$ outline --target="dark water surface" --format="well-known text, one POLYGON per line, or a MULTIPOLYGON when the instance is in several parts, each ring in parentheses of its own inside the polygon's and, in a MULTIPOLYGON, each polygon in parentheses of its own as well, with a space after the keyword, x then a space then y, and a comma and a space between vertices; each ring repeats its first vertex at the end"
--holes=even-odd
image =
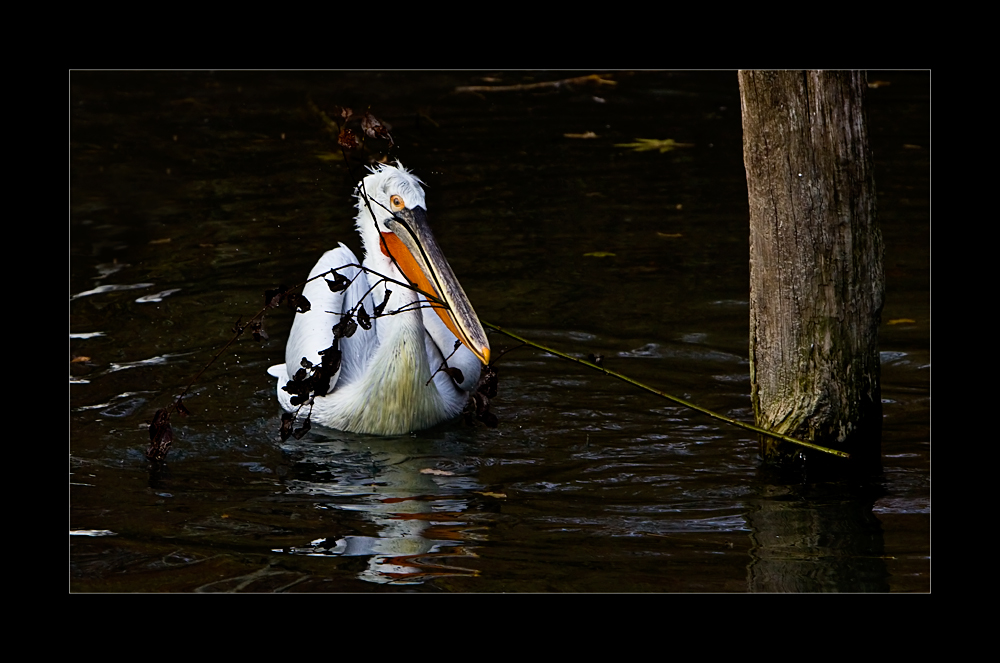
MULTIPOLYGON (((732 417, 751 421, 748 369, 748 218, 737 77, 734 72, 614 73, 603 83, 491 93, 455 92, 459 86, 556 80, 579 73, 145 73, 73 72, 70 95, 70 403, 70 589, 74 591, 352 591, 575 592, 930 591, 929 74, 916 72, 871 73, 869 112, 880 218, 886 245, 887 297, 882 329, 885 475, 871 485, 812 484, 773 477, 761 469, 752 436, 550 355, 521 347, 499 360, 498 428, 457 421, 410 435, 381 439, 315 428, 302 440, 279 441, 280 414, 267 366, 282 362, 291 313, 274 310, 265 321, 270 342, 242 339, 206 371, 185 401, 193 416, 173 419, 176 438, 164 472, 152 472, 144 454, 152 414, 174 398, 230 337, 234 322, 258 312, 266 289, 303 280, 320 253, 342 241, 357 250, 350 173, 310 102, 332 114, 335 106, 367 107, 392 126, 396 157, 426 182, 429 218, 443 249, 481 318, 575 355, 602 354, 608 367, 732 417), (692 144, 665 152, 617 146, 642 138, 692 144)), ((494 357, 515 343, 493 334, 494 357)))

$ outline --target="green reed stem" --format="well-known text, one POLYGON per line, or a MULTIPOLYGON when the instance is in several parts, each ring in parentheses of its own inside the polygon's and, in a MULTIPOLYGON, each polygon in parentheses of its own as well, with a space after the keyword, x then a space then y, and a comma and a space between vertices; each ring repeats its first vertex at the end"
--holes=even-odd
POLYGON ((829 448, 764 429, 732 419, 649 386, 627 376, 534 342, 490 323, 481 320, 482 324, 486 327, 501 333, 526 345, 601 372, 668 400, 739 428, 825 453, 844 458, 850 458, 849 453, 829 448))

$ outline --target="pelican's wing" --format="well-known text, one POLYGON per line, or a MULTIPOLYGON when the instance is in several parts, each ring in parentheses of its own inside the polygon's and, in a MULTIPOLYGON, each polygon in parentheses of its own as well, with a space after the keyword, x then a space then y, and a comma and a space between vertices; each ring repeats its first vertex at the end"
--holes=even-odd
MULTIPOLYGON (((366 314, 371 317, 371 329, 367 330, 359 326, 352 336, 339 339, 342 354, 342 363, 339 385, 349 384, 363 376, 379 344, 377 334, 378 320, 373 317, 375 303, 373 295, 370 291, 370 285, 376 278, 361 270, 355 268, 349 271, 344 269, 340 272, 354 281, 344 294, 342 311, 352 310, 362 298, 366 314)), ((340 318, 336 317, 334 323, 339 322, 340 318)), ((351 253, 345 248, 346 253, 351 253)))
MULTIPOLYGON (((354 282, 344 291, 332 292, 326 280, 334 281, 333 275, 329 275, 310 281, 303 289, 303 295, 310 301, 311 309, 303 313, 296 313, 286 347, 285 377, 290 380, 301 366, 302 357, 316 365, 323 359, 318 353, 334 345, 333 326, 341 321, 341 314, 352 309, 368 289, 368 281, 356 266, 359 262, 350 250, 342 244, 337 248, 325 253, 310 272, 309 279, 333 270, 354 282)), ((350 382, 358 375, 370 353, 370 349, 377 345, 374 329, 367 331, 359 328, 352 337, 340 339, 340 348, 343 354, 341 369, 331 382, 330 391, 340 382, 350 382)), ((367 312, 371 315, 372 307, 369 295, 365 302, 367 312)))

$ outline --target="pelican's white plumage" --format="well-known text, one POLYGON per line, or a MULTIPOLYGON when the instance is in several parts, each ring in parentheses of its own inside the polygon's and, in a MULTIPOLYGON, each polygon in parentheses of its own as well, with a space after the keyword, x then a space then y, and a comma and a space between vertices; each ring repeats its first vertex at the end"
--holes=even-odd
MULTIPOLYGON (((320 352, 335 344, 332 327, 341 321, 341 315, 353 310, 360 300, 369 316, 384 300, 386 289, 391 291, 383 315, 372 319, 372 329, 359 328, 352 336, 338 339, 343 361, 326 394, 315 396, 310 416, 311 422, 342 430, 382 435, 398 434, 426 428, 453 417, 463 410, 489 356, 489 345, 478 319, 426 225, 424 193, 420 181, 400 164, 378 166, 360 183, 367 197, 358 194, 356 222, 365 254, 362 264, 368 271, 346 266, 360 263, 344 244, 324 254, 310 272, 310 278, 335 270, 354 282, 343 292, 332 292, 323 277, 309 282, 302 291, 311 304, 311 310, 296 314, 286 347, 285 364, 271 367, 268 372, 278 379, 277 396, 285 411, 295 412, 290 393, 282 389, 300 368, 303 357, 313 364, 321 364, 320 352), (445 304, 431 306, 427 299, 410 289, 383 280, 379 275, 404 283, 415 283, 445 304), (437 371, 447 356, 447 366, 460 369, 464 379, 459 385, 444 371, 437 371), (452 355, 457 340, 463 342, 452 355)), ((309 404, 302 407, 302 415, 309 413, 309 404)))

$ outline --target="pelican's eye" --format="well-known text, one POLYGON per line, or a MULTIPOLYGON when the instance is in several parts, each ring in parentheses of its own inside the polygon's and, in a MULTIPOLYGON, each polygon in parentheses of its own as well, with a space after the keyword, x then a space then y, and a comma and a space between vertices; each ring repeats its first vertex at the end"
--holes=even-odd
POLYGON ((392 195, 390 198, 390 206, 393 212, 397 212, 402 210, 405 206, 403 199, 398 195, 392 195))

